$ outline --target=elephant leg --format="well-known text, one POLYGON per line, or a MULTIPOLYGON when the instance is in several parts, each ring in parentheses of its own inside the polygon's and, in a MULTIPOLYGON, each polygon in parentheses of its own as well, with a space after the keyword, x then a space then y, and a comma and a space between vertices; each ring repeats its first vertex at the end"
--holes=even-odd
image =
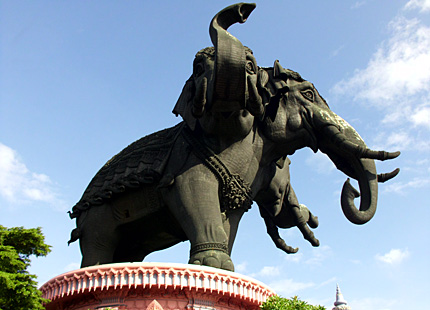
POLYGON ((191 243, 190 257, 189 263, 214 267, 233 271, 234 267, 228 252, 228 236, 224 229, 220 208, 218 192, 219 185, 217 179, 207 168, 200 164, 191 167, 175 178, 174 183, 170 186, 162 190, 163 197, 171 212, 180 224, 191 243))
POLYGON ((81 232, 80 241, 80 245, 82 256, 81 268, 89 266, 110 263, 114 262, 113 257, 119 238, 110 208, 109 206, 104 205, 94 207, 82 214, 79 219, 80 224, 79 227, 81 232))
POLYGON ((285 240, 281 237, 279 233, 278 226, 274 223, 273 218, 265 208, 259 206, 260 214, 261 216, 264 220, 266 226, 267 232, 276 246, 278 248, 282 250, 288 254, 297 253, 298 249, 298 247, 294 248, 286 244, 285 240))
POLYGON ((317 218, 311 214, 307 208, 303 204, 303 208, 298 202, 297 197, 292 187, 288 186, 286 197, 284 200, 284 204, 286 204, 291 211, 297 227, 298 227, 302 234, 305 240, 309 241, 313 246, 319 246, 319 240, 315 237, 313 233, 310 229, 308 225, 308 221, 311 215, 313 216, 311 222, 310 227, 314 228, 318 226, 318 222, 317 218))
POLYGON ((236 210, 229 211, 227 214, 223 213, 222 216, 223 216, 224 230, 226 233, 228 237, 228 252, 230 256, 231 254, 233 245, 238 229, 239 223, 244 213, 244 209, 234 209, 236 210))
POLYGON ((319 222, 318 217, 313 215, 309 209, 308 211, 308 209, 305 205, 301 204, 300 203, 300 207, 302 214, 305 213, 307 213, 309 218, 307 221, 308 225, 312 228, 316 228, 319 226, 319 222))

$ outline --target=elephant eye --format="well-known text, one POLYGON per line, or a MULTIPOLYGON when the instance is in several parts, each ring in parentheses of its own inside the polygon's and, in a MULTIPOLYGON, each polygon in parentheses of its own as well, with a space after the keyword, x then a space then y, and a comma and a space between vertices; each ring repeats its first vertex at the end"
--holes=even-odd
POLYGON ((301 94, 307 99, 312 102, 314 102, 314 94, 312 90, 308 89, 309 90, 302 91, 301 94))
POLYGON ((204 67, 202 63, 197 63, 194 67, 194 76, 197 77, 198 77, 202 75, 204 71, 204 67))
POLYGON ((255 74, 256 73, 255 69, 254 64, 251 60, 247 60, 246 67, 246 71, 251 74, 255 74))

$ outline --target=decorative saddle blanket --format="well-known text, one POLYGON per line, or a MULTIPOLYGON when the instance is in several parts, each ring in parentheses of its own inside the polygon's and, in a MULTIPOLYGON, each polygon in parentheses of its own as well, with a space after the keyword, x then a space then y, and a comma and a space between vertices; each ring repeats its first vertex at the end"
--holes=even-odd
POLYGON ((81 199, 72 209, 70 216, 72 219, 78 217, 81 212, 95 205, 99 205, 116 195, 124 192, 130 189, 138 188, 145 184, 151 184, 159 181, 166 165, 174 143, 185 123, 180 123, 173 127, 162 130, 144 137, 134 142, 112 158, 102 167, 94 177, 86 189, 81 199))

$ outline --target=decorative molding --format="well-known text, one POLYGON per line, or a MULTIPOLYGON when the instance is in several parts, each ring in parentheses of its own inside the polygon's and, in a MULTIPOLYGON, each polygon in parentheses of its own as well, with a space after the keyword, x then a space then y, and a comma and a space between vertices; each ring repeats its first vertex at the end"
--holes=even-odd
MULTIPOLYGON (((166 310, 167 300, 183 300, 189 304, 182 309, 227 309, 226 307, 217 305, 217 301, 229 299, 231 304, 243 305, 257 309, 260 304, 275 293, 271 288, 256 280, 236 273, 210 267, 184 264, 154 263, 119 263, 87 267, 62 274, 45 283, 40 289, 44 297, 51 300, 47 308, 52 304, 52 308, 63 300, 69 301, 83 298, 89 294, 93 295, 100 302, 96 309, 109 304, 117 306, 128 306, 128 300, 145 298, 153 302, 141 309, 156 310, 166 310)), ((229 306, 229 310, 237 308, 229 306)))

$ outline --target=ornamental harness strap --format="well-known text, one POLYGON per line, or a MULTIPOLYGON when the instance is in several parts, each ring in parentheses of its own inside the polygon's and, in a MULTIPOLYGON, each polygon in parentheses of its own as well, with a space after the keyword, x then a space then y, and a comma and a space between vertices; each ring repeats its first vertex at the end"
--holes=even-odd
POLYGON ((193 133, 186 125, 182 132, 185 139, 192 147, 193 152, 214 175, 218 180, 220 185, 219 188, 219 195, 221 212, 226 212, 237 209, 242 208, 246 211, 250 209, 252 201, 251 187, 237 174, 232 174, 227 167, 215 153, 205 145, 195 138, 193 133))

